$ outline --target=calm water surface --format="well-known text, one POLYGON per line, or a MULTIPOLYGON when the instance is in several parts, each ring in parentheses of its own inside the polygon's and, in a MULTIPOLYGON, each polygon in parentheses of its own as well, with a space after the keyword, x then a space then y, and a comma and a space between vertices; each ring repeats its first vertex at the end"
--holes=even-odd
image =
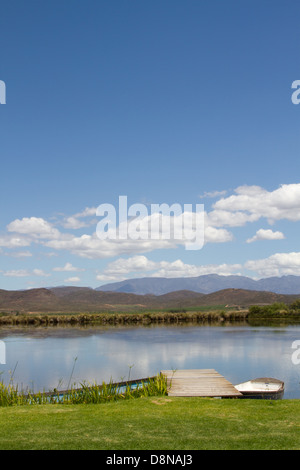
POLYGON ((0 329, 0 338, 6 345, 6 365, 0 365, 1 379, 7 384, 13 375, 13 381, 24 388, 47 391, 56 387, 66 388, 69 382, 78 384, 83 381, 100 383, 108 380, 135 379, 156 375, 161 369, 181 369, 214 368, 234 384, 258 377, 274 377, 285 381, 285 398, 300 398, 300 365, 294 365, 292 361, 292 342, 300 339, 300 325, 275 327, 225 326, 186 326, 140 326, 71 328, 12 328, 0 329))

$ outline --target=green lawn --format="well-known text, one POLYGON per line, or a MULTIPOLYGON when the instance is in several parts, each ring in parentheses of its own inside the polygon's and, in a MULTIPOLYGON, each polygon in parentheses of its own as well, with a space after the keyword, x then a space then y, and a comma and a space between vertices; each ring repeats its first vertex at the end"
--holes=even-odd
POLYGON ((120 401, 97 405, 41 405, 0 408, 0 450, 37 449, 53 449, 148 450, 253 449, 300 449, 300 400, 284 400, 273 402, 258 400, 226 400, 195 398, 152 397, 120 401))

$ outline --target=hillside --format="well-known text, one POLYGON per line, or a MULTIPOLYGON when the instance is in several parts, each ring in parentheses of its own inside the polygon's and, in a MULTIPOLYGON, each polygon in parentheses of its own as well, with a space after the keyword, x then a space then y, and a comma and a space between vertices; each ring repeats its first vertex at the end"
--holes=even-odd
POLYGON ((182 278, 166 278, 154 277, 131 279, 104 285, 97 288, 98 291, 108 291, 132 293, 142 295, 149 294, 160 295, 179 290, 188 290, 200 293, 209 294, 221 290, 232 288, 259 291, 266 291, 288 295, 300 294, 300 276, 287 276, 266 278, 255 280, 248 277, 235 275, 223 276, 216 274, 209 274, 196 277, 182 278))
POLYGON ((153 309, 169 309, 173 308, 182 309, 205 306, 223 305, 245 307, 256 304, 270 304, 276 302, 283 302, 287 304, 300 297, 296 295, 290 296, 268 292, 254 291, 239 289, 227 289, 208 294, 204 294, 183 290, 156 296, 152 295, 139 295, 126 293, 97 291, 87 288, 63 287, 48 289, 33 289, 25 291, 10 291, 0 290, 0 312, 11 313, 26 313, 30 312, 51 313, 64 313, 114 311, 123 311, 153 309))

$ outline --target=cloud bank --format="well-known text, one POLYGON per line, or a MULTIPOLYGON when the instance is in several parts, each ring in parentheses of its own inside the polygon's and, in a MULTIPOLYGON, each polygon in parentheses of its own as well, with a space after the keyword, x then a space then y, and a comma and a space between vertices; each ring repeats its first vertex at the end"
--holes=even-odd
MULTIPOLYGON (((249 273, 262 277, 292 274, 300 275, 300 257, 298 251, 290 248, 286 253, 279 251, 268 256, 249 257, 248 261, 239 263, 204 263, 200 265, 188 263, 182 260, 183 256, 177 257, 172 261, 164 261, 166 250, 184 250, 185 240, 177 240, 172 235, 168 238, 163 237, 163 222, 159 239, 99 239, 96 233, 96 227, 99 220, 96 216, 96 207, 88 207, 69 216, 64 215, 51 221, 33 216, 12 220, 0 234, 0 256, 10 256, 17 260, 34 259, 33 252, 37 247, 44 253, 43 259, 49 259, 55 255, 61 254, 93 261, 98 260, 111 260, 106 267, 97 273, 97 280, 103 282, 127 277, 132 274, 141 275, 148 273, 153 276, 172 277, 196 276, 213 272, 226 275, 249 273), (155 251, 161 255, 161 261, 153 261, 145 255, 155 251)), ((240 226, 249 229, 244 239, 238 241, 246 247, 268 247, 269 251, 272 244, 285 243, 285 249, 290 246, 287 234, 274 228, 276 222, 297 224, 300 220, 300 183, 282 185, 273 191, 269 191, 259 186, 239 186, 229 196, 227 190, 205 193, 202 197, 217 198, 208 210, 205 206, 204 221, 204 248, 209 245, 220 245, 228 248, 228 258, 236 240, 236 231, 240 226), (266 227, 257 229, 257 223, 262 223, 266 227), (255 231, 250 229, 256 223, 255 231)), ((0 271, 2 275, 8 277, 23 277, 32 276, 49 277, 51 272, 58 273, 88 271, 76 266, 76 261, 66 261, 62 266, 55 266, 48 269, 42 266, 25 269, 17 267, 0 271)), ((138 218, 140 232, 144 234, 158 214, 148 214, 138 218)), ((162 220, 171 224, 174 230, 181 220, 174 215, 161 215, 162 220)), ((79 282, 79 276, 68 277, 69 282, 79 282)))

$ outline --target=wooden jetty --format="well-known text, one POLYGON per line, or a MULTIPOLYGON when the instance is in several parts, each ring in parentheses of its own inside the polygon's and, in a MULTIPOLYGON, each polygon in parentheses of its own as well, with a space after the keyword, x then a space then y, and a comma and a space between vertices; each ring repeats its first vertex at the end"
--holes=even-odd
POLYGON ((193 369, 191 370, 162 370, 161 374, 167 377, 168 395, 170 396, 193 397, 191 396, 206 397, 220 397, 225 398, 242 397, 242 393, 237 390, 232 384, 216 371, 213 369, 193 369))

